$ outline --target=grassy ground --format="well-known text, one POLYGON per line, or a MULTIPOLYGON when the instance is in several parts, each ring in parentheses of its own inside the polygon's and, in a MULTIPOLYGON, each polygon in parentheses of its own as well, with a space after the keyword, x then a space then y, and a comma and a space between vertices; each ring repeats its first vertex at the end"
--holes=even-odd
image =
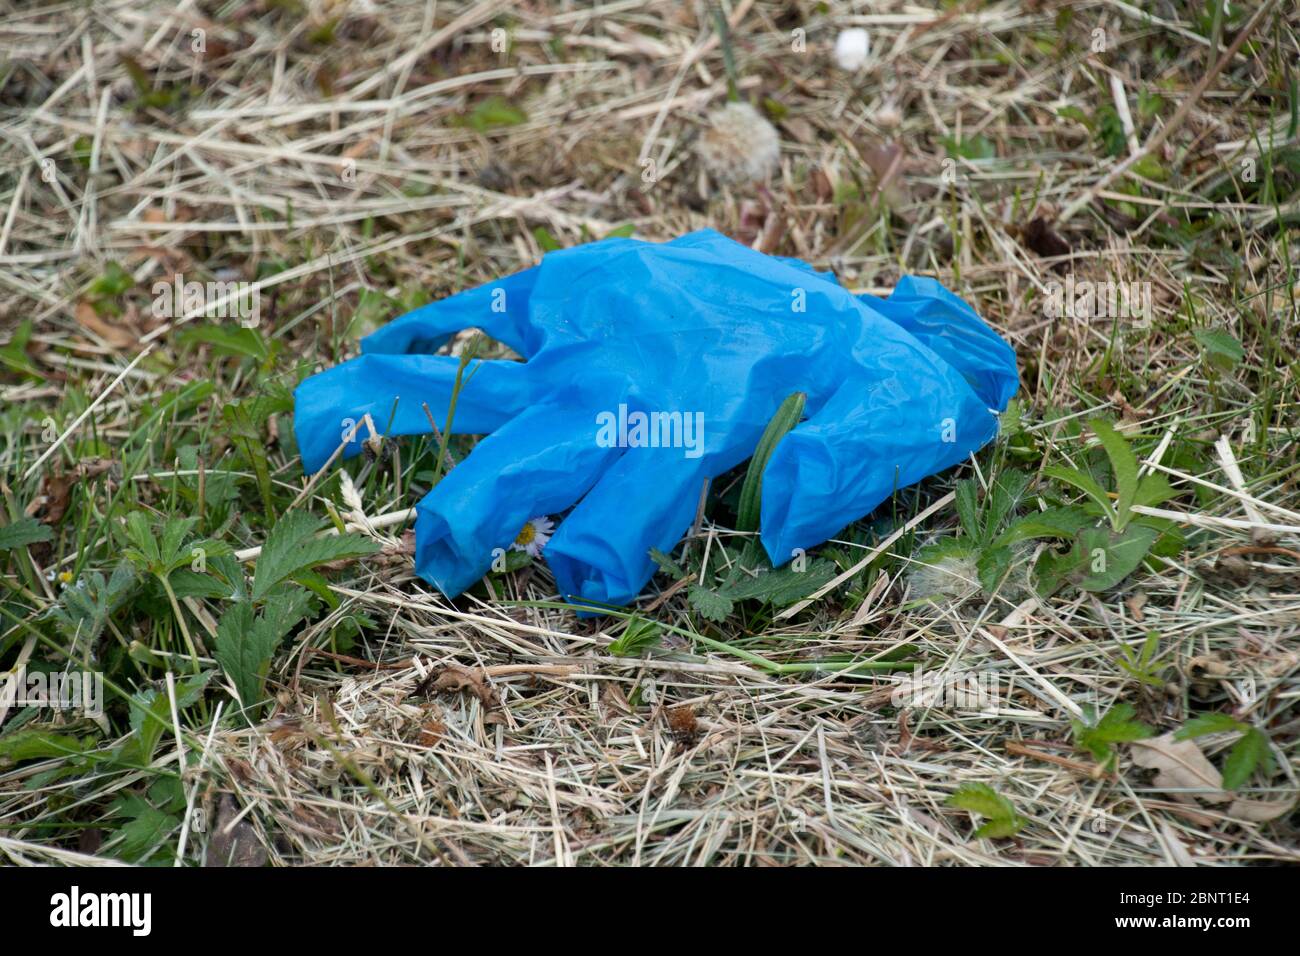
POLYGON ((0 857, 14 862, 711 864, 1244 864, 1300 860, 1295 807, 1300 753, 1300 457, 1297 375, 1300 21, 1293 3, 1052 2, 732 2, 725 45, 705 3, 327 0, 0 2, 0 667, 104 674, 103 716, 0 703, 0 857), (694 531, 628 614, 582 621, 560 606, 544 562, 522 556, 454 602, 413 577, 404 513, 473 442, 392 441, 307 483, 292 440, 290 390, 304 374, 354 354, 359 336, 411 306, 531 265, 546 250, 619 232, 659 241, 703 225, 835 271, 849 287, 885 294, 904 272, 937 276, 1016 346, 1024 384, 998 439, 963 468, 908 489, 817 551, 809 576, 738 597, 729 568, 749 560, 734 524, 744 470, 716 481, 694 531), (764 183, 725 184, 703 167, 696 142, 726 98, 729 50, 739 95, 767 113, 780 137, 780 165, 764 183), (257 283, 257 327, 160 307, 154 282, 187 279, 257 283), (1052 283, 1139 282, 1150 312, 1052 315, 1052 283), (900 698, 916 670, 979 683, 990 700, 900 698), (834 65, 835 36, 852 25, 869 30, 872 58, 855 74, 834 65))

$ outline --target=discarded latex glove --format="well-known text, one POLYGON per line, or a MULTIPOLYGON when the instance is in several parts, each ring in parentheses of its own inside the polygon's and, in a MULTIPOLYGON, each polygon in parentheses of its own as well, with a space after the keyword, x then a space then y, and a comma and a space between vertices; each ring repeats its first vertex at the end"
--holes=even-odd
POLYGON ((904 277, 888 299, 854 295, 800 261, 763 255, 708 229, 658 244, 617 237, 547 254, 538 266, 414 310, 362 340, 363 355, 306 379, 296 390, 295 430, 306 472, 316 472, 353 431, 344 454, 356 454, 367 435, 350 427, 368 414, 379 431, 395 436, 430 432, 426 406, 444 429, 459 359, 432 354, 455 331, 477 326, 527 359, 470 361, 451 424, 453 433, 488 434, 417 506, 415 570, 450 597, 459 594, 483 576, 530 518, 574 509, 559 525, 543 553, 564 597, 619 606, 632 601, 654 573, 650 548, 670 552, 693 521, 703 483, 750 458, 770 418, 790 393, 806 392, 806 419, 779 442, 762 477, 761 541, 775 566, 822 542, 902 488, 962 461, 996 435, 997 416, 1018 387, 1014 352, 962 301, 932 279, 904 277))

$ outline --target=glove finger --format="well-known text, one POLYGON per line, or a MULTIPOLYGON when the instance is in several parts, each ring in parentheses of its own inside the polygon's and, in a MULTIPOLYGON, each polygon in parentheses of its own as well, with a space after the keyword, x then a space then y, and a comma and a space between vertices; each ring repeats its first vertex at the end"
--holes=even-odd
POLYGON ((902 327, 961 373, 988 407, 1004 410, 1019 386, 1015 351, 983 321, 968 304, 931 278, 904 276, 886 300, 865 294, 857 296, 859 301, 902 327))
MULTIPOLYGON (((307 378, 295 390, 295 432, 305 472, 315 473, 345 440, 344 458, 357 454, 368 435, 366 427, 356 427, 368 413, 377 431, 385 435, 429 434, 431 427, 423 406, 427 404, 440 429, 444 429, 460 360, 445 355, 363 355, 307 378)), ((473 361, 465 368, 452 427, 453 434, 480 434, 495 431, 527 405, 526 365, 511 361, 473 361)))
POLYGON ((574 423, 592 420, 592 416, 556 406, 531 407, 479 443, 466 460, 455 468, 417 505, 415 566, 418 573, 448 596, 456 596, 482 577, 492 565, 494 549, 508 549, 528 519, 565 510, 576 502, 622 454, 622 449, 602 446, 593 440, 592 431, 574 423))
POLYGON ((540 334, 529 319, 529 301, 540 267, 534 267, 420 307, 387 324, 363 339, 361 344, 363 353, 434 353, 453 333, 475 326, 525 357, 531 357, 540 343, 540 334))
POLYGON ((701 460, 683 458, 680 449, 636 448, 621 457, 563 522, 546 547, 545 556, 562 596, 569 600, 614 605, 630 604, 653 575, 655 565, 648 552, 653 548, 669 553, 689 527, 694 517, 706 472, 701 460))
POLYGON ((764 472, 761 493, 761 528, 763 545, 775 566, 791 561, 797 550, 810 548, 830 538, 851 522, 865 516, 895 491, 963 461, 997 434, 997 418, 958 372, 940 363, 926 376, 859 378, 846 381, 817 413, 791 431, 777 445, 764 472))

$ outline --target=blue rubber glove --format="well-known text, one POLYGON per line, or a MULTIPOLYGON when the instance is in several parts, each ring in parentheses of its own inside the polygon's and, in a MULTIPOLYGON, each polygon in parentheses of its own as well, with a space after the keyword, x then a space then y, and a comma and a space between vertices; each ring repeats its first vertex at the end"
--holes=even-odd
MULTIPOLYGON (((749 459, 770 418, 791 392, 806 392, 806 419, 778 443, 762 479, 761 541, 775 566, 822 542, 900 489, 964 460, 996 435, 997 416, 1019 386, 1014 353, 965 303, 931 279, 904 277, 888 300, 854 294, 797 260, 767 256, 707 229, 661 244, 614 238, 548 254, 536 267, 414 310, 362 340, 363 355, 306 379, 296 390, 295 430, 306 472, 321 468, 364 414, 389 435, 428 433, 425 402, 443 429, 459 359, 431 354, 455 331, 476 326, 525 357, 527 362, 473 360, 467 367, 451 430, 488 436, 417 505, 415 570, 450 597, 467 589, 490 569, 494 550, 508 548, 528 519, 572 509, 544 549, 562 596, 618 606, 633 600, 655 571, 649 549, 671 551, 694 518, 703 482, 749 459)), ((343 452, 357 453, 364 430, 343 452)))

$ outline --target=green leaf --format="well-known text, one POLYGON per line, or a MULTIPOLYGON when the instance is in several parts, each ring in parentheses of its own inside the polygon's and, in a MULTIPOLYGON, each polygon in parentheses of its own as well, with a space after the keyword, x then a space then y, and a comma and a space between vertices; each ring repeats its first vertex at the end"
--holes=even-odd
POLYGON ((949 806, 966 810, 989 821, 975 831, 975 836, 982 838, 1005 838, 1013 835, 1024 827, 1028 821, 1018 814, 1010 801, 984 783, 967 783, 958 788, 945 802, 949 806))
POLYGON ((743 575, 733 582, 728 583, 720 592, 731 601, 748 600, 759 600, 777 607, 787 606, 805 598, 834 578, 838 570, 832 562, 824 560, 815 560, 801 572, 788 564, 782 568, 764 571, 754 576, 743 575))
POLYGON ((609 645, 610 654, 621 657, 634 657, 639 656, 658 644, 663 634, 663 627, 655 622, 633 616, 628 622, 622 634, 609 645))
POLYGON ((170 835, 180 823, 178 817, 159 810, 136 794, 126 794, 115 801, 112 809, 115 815, 128 818, 128 822, 119 827, 103 849, 117 857, 132 862, 139 862, 149 857, 170 835))
POLYGON ((1249 726, 1225 714, 1214 712, 1196 716, 1188 720, 1175 734, 1175 739, 1180 741, 1187 740, 1216 733, 1231 732, 1239 732, 1245 730, 1249 726))
POLYGON ((986 514, 982 543, 987 544, 1006 520, 1013 512, 1028 485, 1029 477, 1025 473, 1015 470, 1009 470, 1001 473, 991 481, 986 503, 986 514))
POLYGON ((1138 462, 1129 444, 1107 421, 1095 419, 1088 423, 1101 442, 1110 461, 1118 495, 1118 499, 1115 507, 1117 516, 1116 531, 1122 531, 1129 520, 1130 511, 1135 499, 1138 488, 1138 462))
POLYGON ((947 560, 964 560, 973 556, 976 552, 976 546, 971 538, 959 538, 948 536, 936 540, 925 546, 918 551, 916 557, 919 562, 929 565, 935 565, 947 560))
POLYGON ((24 517, 7 525, 0 527, 0 552, 27 546, 33 543, 48 541, 53 538, 52 529, 31 517, 24 517))
POLYGON ((1164 475, 1157 473, 1152 473, 1143 477, 1140 482, 1133 503, 1147 507, 1153 507, 1177 496, 1178 492, 1172 487, 1164 475))
POLYGON ((734 609, 734 602, 728 597, 710 589, 697 585, 691 585, 688 590, 688 599, 694 609, 704 618, 719 623, 724 622, 734 609))
POLYGON ((1237 338, 1225 331, 1217 329, 1195 329, 1193 335, 1202 348, 1208 361, 1213 365, 1225 371, 1229 371, 1243 361, 1245 354, 1243 346, 1237 338))
POLYGON ((256 329, 239 326, 217 325, 198 325, 188 327, 179 333, 178 340, 183 346, 200 343, 209 345, 217 355, 251 359, 259 363, 266 363, 272 358, 273 350, 256 329))
POLYGON ((132 566, 126 560, 117 564, 108 582, 100 572, 89 572, 77 585, 62 589, 58 605, 51 609, 50 616, 61 633, 70 640, 78 640, 90 645, 97 639, 113 614, 127 603, 137 590, 138 578, 132 566))
POLYGON ((219 622, 214 656, 235 687, 246 717, 251 724, 264 697, 265 684, 273 655, 279 641, 279 635, 262 619, 255 619, 251 605, 243 602, 228 610, 219 622))
POLYGON ((676 579, 680 579, 686 577, 688 573, 681 565, 668 555, 657 549, 651 548, 648 554, 662 572, 676 579))
POLYGON ((751 458, 741 493, 737 519, 737 530, 744 532, 759 531, 760 519, 762 477, 771 456, 780 440, 800 422, 806 402, 806 393, 795 391, 784 400, 766 427, 751 458))
POLYGON ((1079 508, 1065 507, 1027 514, 1013 522, 1004 533, 994 540, 991 546, 995 548, 1004 547, 1026 540, 1041 538, 1052 538, 1071 539, 1082 529, 1092 523, 1095 519, 1079 508))
POLYGON ((1134 719, 1135 709, 1124 701, 1116 704, 1099 720, 1095 720, 1095 714, 1090 707, 1085 712, 1085 720, 1072 720, 1073 735, 1077 746, 1089 752, 1105 767, 1114 757, 1114 744, 1148 738, 1154 733, 1151 727, 1134 719))
POLYGON ((986 543, 982 523, 979 519, 979 513, 977 496, 978 492, 978 483, 973 479, 964 479, 957 483, 955 494, 955 504, 960 524, 963 530, 977 545, 981 546, 986 543))
POLYGON ((1271 771, 1272 757, 1267 736, 1257 728, 1251 726, 1233 747, 1225 761, 1222 773, 1224 789, 1236 790, 1246 784, 1257 768, 1263 765, 1266 772, 1271 771))
POLYGON ((30 319, 25 319, 18 325, 9 341, 0 347, 0 366, 5 366, 18 373, 40 379, 40 371, 27 352, 27 346, 30 341, 34 326, 30 319))
POLYGON ((501 96, 491 96, 476 105, 472 111, 463 117, 463 124, 481 133, 497 127, 523 124, 528 118, 525 112, 501 96))
POLYGON ((548 229, 543 226, 536 226, 532 232, 535 240, 543 253, 558 251, 564 248, 562 243, 555 239, 548 229))
POLYGON ((88 744, 73 736, 39 728, 19 729, 0 738, 0 767, 8 767, 27 760, 52 758, 79 754, 87 749, 88 744))
POLYGON ((1013 558, 1011 550, 1005 547, 990 548, 982 552, 976 564, 977 573, 982 587, 984 591, 991 594, 996 592, 998 586, 1010 568, 1013 558))
POLYGON ((1114 534, 1103 528, 1085 529, 1078 538, 1079 569, 1080 575, 1076 582, 1081 589, 1094 592, 1107 590, 1121 582, 1132 573, 1146 556, 1158 535, 1155 529, 1141 525, 1132 525, 1121 534, 1114 534))
POLYGON ((1048 465, 1043 468, 1043 474, 1075 488, 1084 493, 1100 507, 1105 517, 1114 525, 1117 520, 1114 510, 1107 494, 1091 476, 1079 470, 1056 465, 1048 465))
POLYGON ((324 527, 324 521, 300 510, 284 516, 270 532, 256 565, 251 595, 254 601, 260 601, 278 584, 298 573, 326 562, 372 554, 379 550, 379 544, 373 539, 354 533, 315 537, 324 527))

